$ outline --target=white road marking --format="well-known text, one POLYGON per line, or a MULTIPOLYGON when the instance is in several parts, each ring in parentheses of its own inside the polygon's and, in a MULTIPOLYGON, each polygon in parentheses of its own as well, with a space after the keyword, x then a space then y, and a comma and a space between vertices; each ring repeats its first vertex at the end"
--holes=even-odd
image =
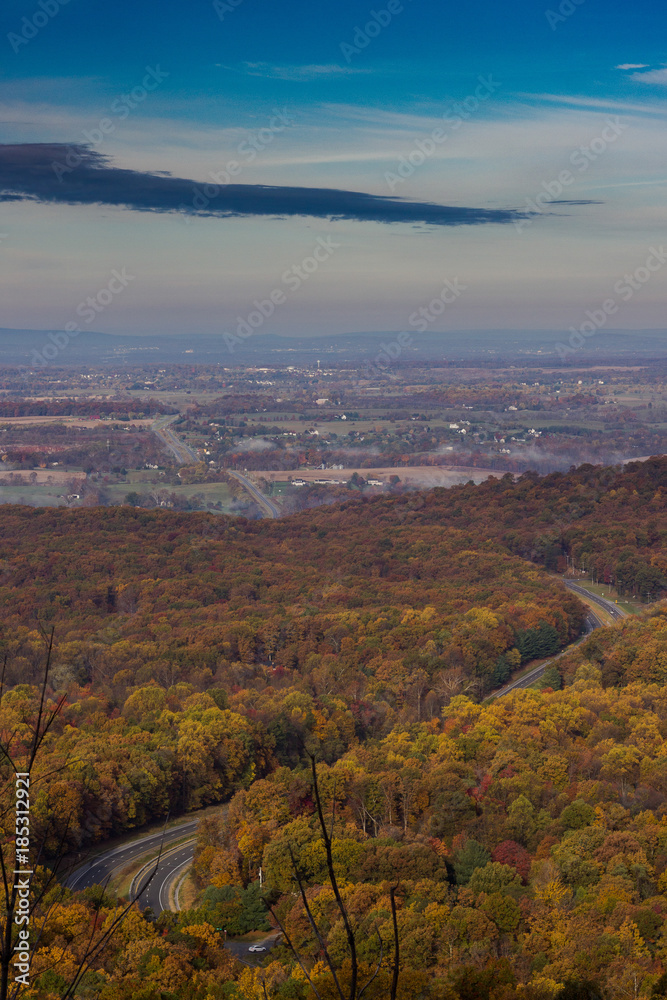
POLYGON ((165 885, 176 877, 178 873, 183 868, 192 863, 192 857, 188 857, 186 861, 179 865, 176 869, 172 869, 167 875, 163 881, 158 896, 159 904, 163 910, 169 910, 168 897, 167 898, 167 905, 164 904, 162 895, 165 885))

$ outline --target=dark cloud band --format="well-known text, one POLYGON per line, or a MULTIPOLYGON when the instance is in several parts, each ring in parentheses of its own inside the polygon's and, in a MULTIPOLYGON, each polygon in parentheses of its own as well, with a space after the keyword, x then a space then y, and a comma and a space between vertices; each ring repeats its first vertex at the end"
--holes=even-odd
POLYGON ((114 167, 107 158, 86 147, 57 144, 0 144, 0 201, 32 200, 55 203, 117 206, 139 211, 172 212, 222 217, 245 216, 265 216, 269 217, 306 216, 331 219, 452 226, 511 223, 525 217, 525 213, 511 209, 488 209, 447 206, 342 190, 243 184, 214 185, 162 174, 147 173, 114 167))

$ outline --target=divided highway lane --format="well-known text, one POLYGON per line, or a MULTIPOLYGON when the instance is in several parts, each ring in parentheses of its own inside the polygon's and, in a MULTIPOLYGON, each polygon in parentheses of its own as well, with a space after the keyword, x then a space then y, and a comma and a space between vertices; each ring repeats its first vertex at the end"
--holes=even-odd
MULTIPOLYGON (((176 435, 170 426, 176 418, 172 416, 167 418, 162 417, 154 422, 152 429, 155 434, 172 453, 180 464, 198 463, 200 459, 196 452, 176 435)), ((280 518, 280 509, 260 491, 250 479, 235 471, 227 470, 228 474, 234 477, 251 495, 265 513, 272 518, 280 518)))
POLYGON ((237 941, 228 937, 224 947, 247 966, 254 967, 262 962, 265 953, 278 944, 282 936, 281 932, 273 932, 264 938, 259 940, 254 940, 254 946, 259 947, 264 949, 264 953, 253 953, 249 951, 250 946, 247 941, 237 941))
MULTIPOLYGON (((150 854, 160 850, 162 844, 163 856, 160 860, 159 869, 150 886, 140 901, 143 906, 150 905, 157 914, 168 908, 168 887, 178 870, 191 862, 194 854, 194 841, 169 851, 169 846, 188 835, 194 835, 199 821, 190 821, 168 830, 164 833, 152 834, 94 857, 74 871, 66 880, 66 884, 70 889, 78 891, 96 884, 104 884, 134 861, 138 861, 150 854)), ((142 886, 147 881, 143 877, 142 886)))
POLYGON ((195 840, 164 852, 158 863, 158 858, 154 859, 146 864, 135 877, 131 886, 130 895, 134 898, 138 898, 142 889, 153 875, 148 887, 140 897, 140 906, 143 908, 147 906, 157 915, 164 911, 171 910, 170 893, 172 886, 178 879, 182 872, 191 865, 194 857, 195 840))
POLYGON ((167 447, 181 464, 197 463, 199 460, 197 453, 177 436, 169 425, 178 417, 170 417, 168 418, 159 418, 153 425, 153 431, 167 447))
POLYGON ((587 590, 583 587, 570 581, 564 581, 566 587, 571 590, 586 597, 611 615, 616 621, 628 616, 627 613, 615 603, 599 596, 587 590))
MULTIPOLYGON (((587 620, 587 635, 554 657, 543 663, 518 679, 490 696, 494 698, 505 696, 513 690, 529 687, 542 676, 548 667, 582 642, 595 628, 604 627, 606 623, 594 613, 591 608, 587 620)), ((629 614, 613 602, 605 599, 568 580, 563 580, 567 588, 587 598, 609 613, 614 620, 621 620, 629 614)))

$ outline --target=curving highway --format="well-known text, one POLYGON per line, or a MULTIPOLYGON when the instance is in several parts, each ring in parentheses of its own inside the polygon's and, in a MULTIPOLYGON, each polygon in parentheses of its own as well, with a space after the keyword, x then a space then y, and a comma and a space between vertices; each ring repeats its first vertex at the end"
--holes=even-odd
MULTIPOLYGON (((596 615, 593 610, 589 609, 586 624, 587 631, 585 636, 555 656, 544 662, 508 685, 493 693, 488 697, 495 698, 504 696, 515 690, 529 687, 542 676, 548 667, 585 640, 593 630, 606 625, 604 621, 596 615)), ((570 581, 563 580, 566 587, 574 592, 586 597, 611 615, 614 620, 620 620, 628 616, 627 612, 613 602, 594 594, 583 587, 570 581)))
POLYGON ((237 479, 245 489, 247 489, 256 501, 271 518, 276 518, 280 517, 280 511, 278 507, 262 493, 259 490, 251 480, 239 473, 228 469, 227 471, 229 475, 237 479))
MULTIPOLYGON (((73 871, 64 882, 68 888, 77 891, 96 885, 104 885, 133 863, 149 857, 133 878, 130 889, 130 898, 139 899, 141 907, 149 906, 156 915, 171 908, 170 893, 173 886, 193 860, 198 819, 180 824, 162 833, 146 835, 130 843, 99 854, 73 871)), ((488 696, 492 698, 502 697, 515 690, 529 687, 542 676, 547 668, 586 639, 591 632, 605 624, 591 609, 587 618, 587 634, 556 655, 543 662, 519 678, 488 696)), ((616 621, 625 618, 628 614, 617 605, 569 581, 563 581, 569 589, 586 597, 609 613, 616 621)), ((279 517, 279 509, 258 491, 252 482, 238 473, 231 473, 240 481, 273 517, 279 517)), ((238 944, 239 954, 247 945, 238 944)), ((176 898, 174 909, 180 909, 176 898)))
POLYGON ((587 590, 583 587, 570 581, 564 580, 565 586, 574 592, 586 597, 611 615, 614 620, 619 620, 627 616, 627 613, 615 603, 599 596, 587 590))
POLYGON ((548 667, 557 661, 586 640, 592 631, 603 626, 603 622, 591 611, 586 620, 586 634, 575 642, 569 645, 559 653, 540 664, 514 681, 488 696, 494 698, 503 697, 512 691, 529 687, 544 674, 548 667))
POLYGON ((130 889, 130 898, 134 899, 139 898, 142 907, 148 906, 157 916, 160 912, 181 908, 178 906, 172 907, 170 897, 172 887, 178 880, 183 871, 192 864, 196 840, 195 839, 169 850, 164 851, 159 859, 155 858, 142 867, 133 880, 130 889))
MULTIPOLYGON (((145 836, 128 844, 100 854, 75 870, 66 880, 65 884, 71 889, 77 891, 96 885, 105 885, 110 879, 119 874, 131 864, 156 853, 162 848, 162 855, 152 880, 140 897, 140 905, 151 907, 156 914, 169 908, 169 891, 171 884, 186 865, 190 864, 194 855, 194 837, 198 824, 196 819, 180 825, 162 833, 145 836), (179 841, 189 834, 193 838, 187 842, 170 848, 174 841, 179 841)), ((154 856, 140 872, 140 884, 135 876, 131 888, 131 896, 136 899, 140 888, 144 888, 151 874, 155 869, 157 860, 154 856)))

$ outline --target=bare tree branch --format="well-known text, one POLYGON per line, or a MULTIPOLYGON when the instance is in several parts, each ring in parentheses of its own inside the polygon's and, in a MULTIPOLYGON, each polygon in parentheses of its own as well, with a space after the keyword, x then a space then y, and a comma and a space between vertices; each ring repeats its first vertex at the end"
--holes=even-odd
POLYGON ((358 964, 355 937, 350 924, 346 908, 342 899, 335 874, 332 852, 332 841, 329 835, 324 818, 316 770, 315 758, 311 754, 311 766, 313 778, 313 785, 318 817, 325 846, 328 874, 339 911, 342 917, 345 929, 350 953, 351 965, 350 1000, 356 1000, 357 995, 358 964))
POLYGON ((394 943, 394 957, 392 983, 390 995, 390 1000, 396 1000, 399 975, 400 946, 398 928, 396 903, 395 894, 398 888, 398 884, 390 888, 390 899, 393 925, 394 943))
POLYGON ((358 994, 358 1000, 360 1000, 366 990, 371 984, 377 976, 381 967, 383 959, 383 942, 377 926, 375 928, 380 944, 380 957, 375 972, 358 994))
POLYGON ((337 989, 342 1000, 344 1000, 344 995, 331 959, 323 936, 312 914, 294 855, 290 845, 288 850, 299 888, 303 904, 310 923, 316 936, 333 977, 337 989))
POLYGON ((275 920, 279 927, 287 944, 295 958, 305 977, 318 1000, 323 1000, 308 973, 284 926, 272 907, 267 904, 269 911, 275 920))

